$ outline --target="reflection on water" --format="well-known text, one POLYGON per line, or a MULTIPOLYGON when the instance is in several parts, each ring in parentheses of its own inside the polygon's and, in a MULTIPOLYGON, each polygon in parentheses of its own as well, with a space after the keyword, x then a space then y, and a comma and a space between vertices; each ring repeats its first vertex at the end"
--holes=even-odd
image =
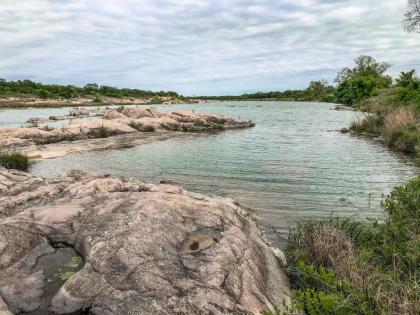
POLYGON ((341 127, 348 126, 357 113, 331 110, 332 104, 284 102, 229 102, 201 105, 171 105, 155 106, 164 110, 185 109, 194 109, 254 120, 257 124, 255 128, 169 140, 118 151, 93 152, 56 159, 37 162, 32 169, 32 173, 50 177, 71 169, 92 170, 127 176, 133 176, 156 182, 163 180, 174 182, 187 189, 208 194, 227 196, 238 200, 241 204, 258 212, 263 226, 271 239, 275 241, 276 232, 284 233, 297 218, 327 217, 333 212, 340 215, 349 215, 360 219, 380 215, 380 199, 396 185, 404 182, 418 174, 418 169, 409 161, 372 140, 354 137, 338 132, 341 127))

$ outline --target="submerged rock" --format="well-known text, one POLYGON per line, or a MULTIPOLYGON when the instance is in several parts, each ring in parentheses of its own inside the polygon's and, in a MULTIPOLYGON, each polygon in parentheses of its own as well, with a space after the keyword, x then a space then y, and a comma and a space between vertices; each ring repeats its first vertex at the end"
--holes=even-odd
POLYGON ((206 196, 186 191, 178 187, 167 184, 154 185, 131 179, 74 171, 65 176, 49 180, 28 175, 22 172, 0 169, 0 309, 15 312, 29 312, 42 305, 46 270, 37 271, 34 267, 38 257, 46 255, 53 250, 49 242, 64 242, 74 247, 84 258, 84 267, 74 274, 68 275, 68 279, 55 295, 50 304, 50 311, 60 314, 89 310, 92 314, 257 314, 283 299, 287 301, 289 296, 288 283, 278 260, 263 239, 261 233, 248 212, 229 199, 206 196))

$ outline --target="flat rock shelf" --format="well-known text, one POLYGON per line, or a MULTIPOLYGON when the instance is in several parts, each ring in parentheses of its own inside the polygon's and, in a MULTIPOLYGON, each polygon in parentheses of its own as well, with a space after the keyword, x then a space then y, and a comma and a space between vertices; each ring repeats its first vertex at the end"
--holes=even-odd
POLYGON ((230 199, 207 196, 186 191, 178 187, 167 184, 154 185, 137 180, 76 171, 55 179, 46 179, 21 172, 0 168, 0 314, 16 314, 46 310, 54 315, 85 312, 100 314, 257 314, 282 300, 289 301, 289 285, 278 258, 267 244, 249 212, 230 199), (47 281, 56 275, 64 282, 52 287, 47 281))

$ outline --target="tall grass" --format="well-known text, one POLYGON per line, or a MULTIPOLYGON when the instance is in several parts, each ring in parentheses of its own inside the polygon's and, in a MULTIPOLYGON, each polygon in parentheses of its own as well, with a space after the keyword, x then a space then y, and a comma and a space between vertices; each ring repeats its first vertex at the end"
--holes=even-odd
POLYGON ((392 108, 380 113, 368 114, 352 123, 350 127, 350 130, 356 133, 364 133, 377 136, 381 136, 387 145, 406 154, 415 155, 420 153, 420 123, 414 108, 408 106, 406 107, 402 107, 392 108))
POLYGON ((420 132, 417 128, 416 123, 416 115, 414 110, 410 108, 398 108, 391 111, 387 114, 385 118, 383 131, 382 133, 385 140, 388 145, 397 149, 398 150, 408 154, 416 154, 416 147, 420 142, 420 132))
POLYGON ((380 134, 384 124, 384 119, 382 115, 372 114, 365 114, 362 118, 358 118, 351 123, 350 130, 351 130, 358 133, 367 133, 375 135, 379 135, 380 134))
POLYGON ((6 152, 0 153, 0 166, 4 167, 8 169, 15 169, 23 171, 27 171, 29 167, 29 161, 28 157, 24 154, 19 152, 15 152, 13 151, 11 152, 6 152))

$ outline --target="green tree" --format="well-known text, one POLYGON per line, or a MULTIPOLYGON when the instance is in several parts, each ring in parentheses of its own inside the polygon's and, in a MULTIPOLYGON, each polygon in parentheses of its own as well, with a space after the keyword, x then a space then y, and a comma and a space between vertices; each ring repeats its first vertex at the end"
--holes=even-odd
POLYGON ((418 89, 420 85, 420 80, 415 74, 416 71, 414 69, 408 72, 401 72, 400 77, 396 79, 397 83, 397 86, 404 87, 410 87, 416 89, 418 89))
POLYGON ((42 89, 40 91, 39 89, 37 93, 38 97, 40 97, 42 99, 47 99, 49 97, 49 93, 46 90, 42 89))
POLYGON ((409 32, 413 32, 420 33, 420 0, 408 0, 408 9, 405 15, 403 22, 405 30, 409 32))
POLYGON ((321 79, 322 80, 315 81, 311 81, 307 89, 308 97, 312 100, 323 100, 326 96, 328 94, 332 92, 333 91, 333 87, 329 84, 327 80, 321 79))
POLYGON ((366 55, 362 55, 354 60, 355 66, 352 68, 348 68, 346 67, 340 70, 337 75, 335 81, 340 84, 347 80, 357 77, 364 76, 370 76, 376 78, 386 78, 392 82, 391 78, 383 74, 391 67, 391 64, 384 62, 377 62, 375 58, 366 55))

